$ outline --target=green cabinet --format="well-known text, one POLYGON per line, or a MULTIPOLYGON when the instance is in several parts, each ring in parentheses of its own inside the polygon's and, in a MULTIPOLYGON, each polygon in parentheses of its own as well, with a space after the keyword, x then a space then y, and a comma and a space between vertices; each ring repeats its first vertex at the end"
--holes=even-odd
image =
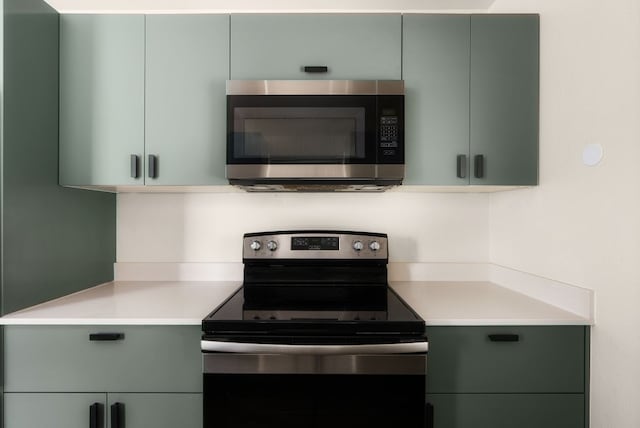
POLYGON ((406 172, 404 184, 464 185, 469 183, 468 166, 463 164, 464 171, 457 175, 456 162, 459 155, 469 156, 469 51, 470 15, 410 15, 403 16, 403 78, 405 82, 405 152, 406 172))
POLYGON ((118 392, 200 392, 202 387, 200 346, 200 329, 194 326, 78 326, 9 326, 5 328, 5 363, 7 368, 4 379, 5 390, 15 392, 88 392, 95 391, 118 392), (113 333, 121 335, 118 340, 91 340, 91 335, 113 333))
POLYGON ((584 396, 580 394, 428 394, 428 401, 434 406, 433 428, 579 428, 585 428, 584 396))
POLYGON ((539 88, 539 15, 471 15, 470 101, 470 153, 474 171, 471 175, 471 184, 493 185, 498 184, 523 185, 534 185, 538 183, 539 88))
POLYGON ((229 17, 224 15, 61 15, 60 184, 70 186, 169 185, 204 185, 225 184, 226 136, 226 110, 225 83, 229 75, 229 17))
POLYGON ((589 350, 588 327, 580 326, 499 326, 481 327, 465 326, 435 327, 426 327, 429 344, 427 380, 427 402, 433 406, 434 428, 507 428, 516 427, 585 428, 588 424, 588 354, 589 350))
POLYGON ((200 428, 202 424, 202 382, 200 340, 200 326, 78 326, 5 326, 4 349, 5 362, 4 375, 4 420, 6 428, 23 428, 35 426, 69 428, 89 426, 90 408, 96 403, 102 422, 108 426, 113 411, 117 409, 127 428, 172 428, 178 426, 188 428, 200 428))
POLYGON ((93 405, 97 412, 94 417, 100 421, 95 428, 101 428, 106 426, 106 414, 104 406, 106 402, 106 393, 4 393, 4 410, 3 414, 4 428, 27 428, 36 427, 59 428, 90 428, 91 408, 93 405))
POLYGON ((202 428, 202 394, 155 393, 151 394, 135 393, 124 394, 110 393, 5 393, 4 428, 15 428, 45 427, 50 428, 86 428, 92 426, 98 428, 113 426, 112 419, 118 416, 121 427, 134 428, 202 428), (90 418, 97 421, 96 425, 91 425, 90 418), (118 412, 112 411, 112 407, 117 407, 118 412))
POLYGON ((145 147, 147 155, 145 159, 145 184, 150 185, 207 185, 228 184, 225 175, 226 153, 226 108, 225 83, 229 75, 229 15, 148 15, 146 19, 146 88, 145 147), (152 178, 149 172, 149 156, 155 156, 156 172, 152 178))
POLYGON ((395 14, 255 14, 238 14, 231 16, 231 79, 292 79, 401 80, 401 14, 395 14), (326 66, 328 71, 323 73, 311 73, 303 71, 305 66, 326 66))
POLYGON ((406 87, 406 184, 451 185, 535 185, 538 181, 539 64, 539 17, 535 15, 410 15, 403 16, 403 77, 406 87))
POLYGON ((140 162, 144 154, 144 52, 145 48, 144 15, 60 15, 60 159, 60 184, 72 186, 93 185, 128 185, 143 184, 142 174, 132 172, 132 155, 140 162))

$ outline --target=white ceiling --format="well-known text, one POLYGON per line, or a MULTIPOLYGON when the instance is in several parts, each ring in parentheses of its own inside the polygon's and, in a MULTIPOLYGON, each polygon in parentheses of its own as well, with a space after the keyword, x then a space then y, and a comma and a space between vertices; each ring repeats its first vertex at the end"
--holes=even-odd
POLYGON ((486 11, 495 0, 297 0, 147 0, 44 0, 59 12, 68 13, 173 13, 185 13, 208 12, 212 13, 247 12, 369 12, 401 11, 406 12, 417 11, 486 11))

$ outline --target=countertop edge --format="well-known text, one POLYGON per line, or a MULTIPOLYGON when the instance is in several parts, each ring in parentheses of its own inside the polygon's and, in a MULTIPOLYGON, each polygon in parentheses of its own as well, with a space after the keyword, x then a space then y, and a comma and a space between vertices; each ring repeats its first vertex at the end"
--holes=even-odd
MULTIPOLYGON (((89 289, 18 311, 0 318, 0 325, 190 325, 199 326, 203 318, 236 290, 238 284, 234 281, 199 282, 196 286, 193 282, 117 281, 98 285, 89 289), (154 293, 170 287, 188 286, 196 287, 189 290, 210 290, 225 285, 225 292, 221 289, 203 308, 201 304, 190 313, 186 310, 176 316, 154 316, 153 312, 145 316, 134 316, 111 317, 98 315, 93 318, 87 310, 79 316, 60 314, 60 306, 68 305, 72 298, 76 300, 75 305, 84 305, 82 298, 86 297, 89 305, 94 305, 102 297, 98 296, 101 291, 115 295, 134 291, 136 286, 154 293), (58 316, 38 316, 38 311, 46 311, 52 308, 58 312, 58 316)), ((529 325, 534 326, 557 325, 593 325, 593 321, 571 312, 502 285, 487 281, 391 281, 390 286, 423 317, 427 326, 512 326, 529 325), (525 304, 527 308, 532 307, 528 314, 520 318, 513 316, 513 312, 501 317, 497 312, 494 318, 490 309, 480 308, 480 315, 470 314, 468 319, 454 314, 450 317, 442 317, 442 310, 432 318, 424 315, 429 309, 425 309, 424 300, 440 298, 447 301, 443 303, 434 302, 438 305, 449 305, 457 299, 465 299, 466 293, 461 296, 453 290, 457 288, 466 291, 466 287, 478 287, 491 298, 501 299, 508 303, 512 298, 525 304), (418 295, 407 297, 397 290, 397 286, 410 288, 418 295), (413 298, 420 301, 412 302, 413 298), (445 296, 441 294, 444 290, 445 296)), ((165 305, 175 305, 176 301, 168 301, 165 305)), ((183 290, 184 295, 191 291, 183 290)), ((120 299, 128 299, 120 295, 120 299)))

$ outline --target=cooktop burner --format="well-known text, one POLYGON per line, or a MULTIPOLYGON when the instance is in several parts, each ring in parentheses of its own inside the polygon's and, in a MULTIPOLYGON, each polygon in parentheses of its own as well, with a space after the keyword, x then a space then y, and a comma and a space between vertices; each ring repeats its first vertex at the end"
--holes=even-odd
POLYGON ((216 334, 245 332, 253 334, 297 334, 302 335, 311 334, 315 335, 322 334, 340 335, 377 334, 385 335, 404 334, 424 334, 424 322, 391 288, 385 287, 386 298, 384 307, 354 310, 347 307, 341 310, 307 310, 303 308, 295 309, 291 308, 285 309, 246 309, 243 287, 239 289, 225 302, 203 320, 203 331, 216 334))

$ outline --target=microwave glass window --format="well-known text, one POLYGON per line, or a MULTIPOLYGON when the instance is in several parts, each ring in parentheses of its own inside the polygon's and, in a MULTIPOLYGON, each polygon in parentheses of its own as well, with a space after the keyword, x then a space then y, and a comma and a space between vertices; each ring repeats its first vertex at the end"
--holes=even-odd
POLYGON ((234 109, 234 153, 236 158, 266 159, 276 161, 309 161, 313 162, 332 161, 347 159, 365 159, 365 109, 361 107, 340 107, 322 108, 300 107, 295 108, 285 107, 239 107, 234 109))

